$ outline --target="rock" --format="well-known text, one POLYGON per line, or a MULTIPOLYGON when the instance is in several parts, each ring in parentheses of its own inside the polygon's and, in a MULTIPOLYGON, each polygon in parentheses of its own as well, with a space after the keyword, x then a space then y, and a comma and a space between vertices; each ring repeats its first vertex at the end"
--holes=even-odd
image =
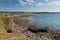
MULTIPOLYGON (((44 27, 39 26, 35 25, 27 25, 23 24, 25 25, 21 25, 18 23, 23 22, 25 21, 18 19, 20 18, 16 19, 18 18, 16 18, 14 19, 12 24, 15 23, 14 26, 15 24, 14 29, 14 33, 16 33, 20 34, 20 33, 26 36, 32 40, 60 40, 60 31, 56 30, 53 30, 47 27, 46 28, 44 27), (15 20, 17 19, 17 21, 15 20), (19 26, 18 27, 18 25, 19 25, 19 26)), ((25 23, 26 23, 27 22, 25 22, 25 23)))

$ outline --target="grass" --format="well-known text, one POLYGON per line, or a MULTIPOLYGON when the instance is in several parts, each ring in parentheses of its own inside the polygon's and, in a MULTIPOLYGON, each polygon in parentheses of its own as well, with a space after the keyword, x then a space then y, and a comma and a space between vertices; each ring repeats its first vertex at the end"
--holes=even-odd
POLYGON ((9 27, 9 20, 11 19, 6 16, 2 16, 0 19, 4 25, 6 27, 4 27, 6 30, 7 31, 12 29, 9 27))
MULTIPOLYGON (((30 40, 31 39, 21 34, 9 33, 0 33, 0 40, 30 40), (11 38, 12 38, 13 39, 11 39, 11 38)), ((4 15, 0 15, 0 23, 4 26, 2 26, 7 32, 7 30, 11 30, 10 25, 9 27, 9 22, 10 18, 4 15)), ((0 26, 1 26, 1 25, 0 24, 0 26)), ((0 32, 1 32, 1 31, 0 30, 0 32)))

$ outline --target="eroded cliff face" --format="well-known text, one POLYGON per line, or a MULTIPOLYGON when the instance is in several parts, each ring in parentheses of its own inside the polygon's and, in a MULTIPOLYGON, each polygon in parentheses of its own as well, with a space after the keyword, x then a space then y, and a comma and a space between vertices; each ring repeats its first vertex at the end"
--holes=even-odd
POLYGON ((10 25, 13 31, 13 33, 15 33, 22 34, 26 36, 32 40, 60 40, 60 35, 59 37, 60 33, 59 31, 58 33, 58 31, 47 27, 45 28, 42 27, 37 25, 33 25, 23 24, 21 24, 21 22, 25 23, 23 22, 28 23, 27 19, 23 18, 25 19, 18 18, 20 17, 15 17, 17 18, 12 18, 10 21, 10 25), (26 21, 25 22, 25 20, 26 20, 26 21))

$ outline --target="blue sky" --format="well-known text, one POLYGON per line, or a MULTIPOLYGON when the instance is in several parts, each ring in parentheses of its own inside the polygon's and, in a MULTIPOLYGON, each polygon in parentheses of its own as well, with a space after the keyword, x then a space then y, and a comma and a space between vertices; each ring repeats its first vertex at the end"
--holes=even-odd
POLYGON ((60 0, 0 0, 0 11, 23 11, 26 12, 24 11, 29 12, 60 12, 60 0))

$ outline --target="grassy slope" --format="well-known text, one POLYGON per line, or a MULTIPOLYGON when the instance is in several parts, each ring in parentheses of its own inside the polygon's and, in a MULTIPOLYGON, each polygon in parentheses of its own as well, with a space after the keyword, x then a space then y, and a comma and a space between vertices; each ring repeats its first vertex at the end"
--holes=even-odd
POLYGON ((4 26, 2 23, 0 19, 0 33, 6 33, 6 29, 5 31, 4 26))
POLYGON ((2 23, 3 24, 6 31, 9 30, 11 30, 9 26, 9 18, 5 16, 0 18, 0 23, 2 23))
POLYGON ((30 39, 22 34, 11 33, 7 33, 6 30, 10 29, 9 24, 9 18, 5 17, 0 17, 0 40, 30 40, 30 39))

